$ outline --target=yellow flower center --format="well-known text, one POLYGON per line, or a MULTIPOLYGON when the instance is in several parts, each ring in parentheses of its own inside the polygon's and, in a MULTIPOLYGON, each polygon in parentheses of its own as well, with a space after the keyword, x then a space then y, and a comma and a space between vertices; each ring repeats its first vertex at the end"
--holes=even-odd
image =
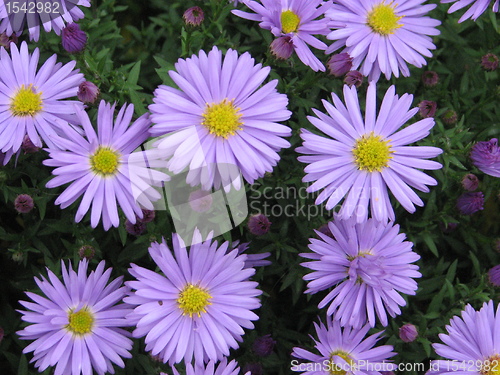
POLYGON ((297 14, 290 10, 286 10, 281 13, 281 18, 282 32, 286 34, 292 32, 296 32, 300 22, 300 19, 297 14))
POLYGON ((359 253, 355 256, 352 256, 348 255, 347 258, 350 261, 352 261, 358 257, 362 257, 364 258, 368 256, 368 255, 372 255, 371 251, 369 250, 365 251, 357 252, 359 253))
POLYGON ((23 84, 12 99, 10 107, 11 111, 14 116, 22 117, 27 116, 34 116, 42 110, 42 102, 41 98, 42 92, 36 93, 36 89, 30 84, 27 88, 23 84))
POLYGON ((179 295, 177 302, 182 311, 184 315, 189 314, 190 318, 195 314, 201 317, 201 314, 206 312, 205 308, 212 303, 208 301, 213 297, 206 291, 199 287, 192 284, 188 284, 182 291, 179 295))
POLYGON ((387 166, 388 161, 392 158, 390 155, 393 151, 391 151, 391 147, 388 143, 390 141, 384 141, 380 136, 376 135, 373 132, 367 136, 366 134, 357 140, 355 146, 352 151, 355 158, 355 162, 360 170, 365 170, 371 172, 376 171, 380 171, 387 166))
POLYGON ((206 108, 202 116, 203 117, 202 124, 207 127, 210 133, 220 137, 226 138, 230 135, 234 135, 236 131, 241 130, 243 124, 240 120, 241 116, 240 109, 234 106, 233 100, 231 101, 224 99, 222 102, 218 103, 207 104, 206 108))
POLYGON ((371 27, 373 31, 378 33, 382 35, 386 35, 393 34, 396 29, 401 27, 404 25, 397 22, 405 16, 397 16, 395 13, 395 6, 392 2, 388 4, 382 2, 375 6, 368 14, 367 20, 367 24, 371 27))
POLYGON ((338 350, 331 353, 330 356, 329 373, 332 375, 344 375, 348 372, 349 368, 356 362, 344 351, 338 350), (333 358, 334 356, 338 356, 345 360, 347 364, 334 363, 333 358))
POLYGON ((500 375, 500 355, 498 354, 494 354, 486 359, 481 365, 480 372, 480 374, 485 375, 500 375))
POLYGON ((70 311, 68 315, 69 323, 66 327, 73 333, 79 335, 83 335, 91 332, 93 327, 94 319, 93 314, 84 308, 76 312, 70 311))
POLYGON ((90 158, 91 169, 96 173, 104 176, 111 175, 116 173, 120 162, 120 157, 119 153, 109 148, 103 147, 99 147, 96 151, 90 158))

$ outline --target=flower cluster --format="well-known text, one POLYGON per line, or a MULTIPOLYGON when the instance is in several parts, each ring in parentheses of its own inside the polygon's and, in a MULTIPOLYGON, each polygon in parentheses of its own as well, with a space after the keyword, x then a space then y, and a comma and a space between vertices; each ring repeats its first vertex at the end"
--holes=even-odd
MULTIPOLYGON (((258 23, 267 35, 272 58, 267 61, 226 46, 237 44, 222 32, 219 45, 178 60, 151 98, 133 96, 135 65, 122 88, 96 74, 91 51, 94 46, 82 19, 89 0, 60 0, 48 2, 34 15, 12 8, 27 1, 0 3, 0 159, 5 166, 11 159, 34 157, 53 174, 42 181, 62 210, 68 209, 77 224, 88 219, 92 229, 75 224, 73 235, 84 233, 88 238, 76 241, 73 259, 81 258, 75 268, 64 260, 35 281, 40 293, 25 292, 30 301, 20 301, 23 325, 16 335, 30 342, 22 353, 33 353, 32 361, 39 372, 52 371, 56 374, 86 375, 112 373, 132 356, 133 339, 144 341, 145 350, 176 375, 239 375, 238 362, 228 359, 240 346, 246 330, 254 329, 263 298, 274 298, 253 280, 257 267, 271 266, 272 248, 283 260, 282 247, 304 258, 306 294, 323 294, 317 308, 327 318, 315 323, 314 351, 296 347, 292 351, 291 371, 312 375, 378 375, 396 372, 393 345, 377 345, 391 319, 397 317, 417 293, 420 257, 397 223, 422 207, 442 164, 434 159, 443 153, 436 138, 431 136, 436 112, 449 130, 459 121, 455 110, 439 107, 433 96, 447 80, 429 69, 413 80, 434 100, 423 100, 413 108, 413 94, 399 92, 394 84, 382 93, 376 86, 381 74, 388 80, 410 76, 410 69, 423 68, 432 55, 441 22, 427 15, 438 6, 422 0, 234 0, 254 13, 233 8, 232 15, 258 23), (275 168, 280 185, 294 180, 308 184, 307 193, 317 193, 314 208, 323 204, 333 217, 309 238, 309 252, 279 243, 276 230, 282 221, 273 214, 252 213, 234 206, 228 194, 236 191, 245 196, 245 185, 270 176, 275 168), (311 77, 322 74, 342 86, 342 95, 331 91, 331 101, 322 100, 324 111, 310 109, 314 116, 288 110, 310 81, 280 82, 280 69, 293 66, 294 51, 311 77), (102 237, 88 234, 99 225, 125 244, 129 232, 136 247, 125 247, 124 254, 137 250, 136 263, 117 262, 128 275, 115 275, 98 257, 108 258, 98 243, 102 237), (70 60, 63 65, 54 54, 38 66, 46 51, 17 41, 26 25, 32 42, 40 38, 40 26, 61 36, 61 49, 70 60), (227 241, 216 242, 213 231, 198 227, 205 220, 211 223, 226 220, 227 241), (277 167, 284 151, 284 159, 305 164, 301 178, 277 167), (249 250, 251 243, 232 238, 231 229, 239 225, 239 235, 254 239, 254 244, 273 241, 258 254, 249 250), (240 222, 213 214, 215 205, 237 217, 243 212, 240 222), (171 218, 178 232, 159 233, 171 218), (174 215, 176 206, 190 207, 189 215, 174 215), (105 100, 118 91, 120 105, 105 100), (76 66, 92 76, 95 83, 88 81, 76 66), (121 101, 128 92, 134 105, 121 101), (324 62, 319 57, 337 52, 324 62), (267 64, 280 64, 275 72, 267 64), (166 213, 155 216, 159 206, 166 213)), ((500 360, 500 309, 489 300, 478 312, 468 304, 460 317, 455 316, 433 348, 445 360, 432 361, 429 375, 455 372, 488 375, 500 373, 490 365, 500 360), (475 368, 454 368, 455 362, 473 361, 475 368)), ((195 6, 184 10, 182 46, 185 57, 199 37, 208 38, 230 9, 214 3, 210 10, 195 6)), ((462 215, 479 215, 479 211, 487 212, 491 190, 475 191, 487 182, 468 172, 455 180, 465 191, 449 206, 462 215)), ((30 226, 38 212, 43 220, 48 199, 40 189, 34 194, 14 193, 8 207, 16 216, 17 226, 30 226)), ((484 174, 500 178, 500 149, 496 138, 474 144, 469 155, 473 165, 484 174)), ((270 359, 281 350, 280 336, 269 329, 270 334, 250 336, 249 359, 270 359)), ((453 4, 448 13, 469 7, 458 21, 475 20, 490 7, 498 13, 499 0, 440 0, 453 4)), ((26 236, 27 251, 20 242, 10 256, 20 266, 29 251, 43 253, 39 261, 54 266, 53 254, 44 244, 26 236)), ((422 325, 392 322, 404 345, 425 340, 422 325)), ((488 80, 497 76, 498 56, 487 52, 480 63, 488 80)), ((488 270, 489 287, 500 286, 500 264, 488 270)), ((244 362, 245 375, 263 372, 261 363, 244 362)), ((445 218, 443 232, 449 234, 458 224, 445 218)), ((429 236, 413 240, 430 246, 429 236)), ((280 228, 280 235, 286 235, 289 225, 280 228)))

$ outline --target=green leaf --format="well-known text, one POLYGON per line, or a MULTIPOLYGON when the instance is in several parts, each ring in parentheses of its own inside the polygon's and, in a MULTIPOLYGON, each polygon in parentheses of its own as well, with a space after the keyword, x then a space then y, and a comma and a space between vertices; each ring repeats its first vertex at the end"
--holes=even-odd
POLYGON ((28 375, 28 362, 25 355, 23 354, 20 359, 17 375, 28 375))
POLYGON ((140 72, 141 65, 141 61, 138 61, 132 68, 129 73, 128 77, 127 82, 132 85, 136 85, 137 84, 140 72))
POLYGON ((429 233, 424 233, 423 235, 423 239, 428 248, 430 249, 433 254, 437 257, 439 256, 437 247, 436 246, 433 239, 432 238, 429 233))

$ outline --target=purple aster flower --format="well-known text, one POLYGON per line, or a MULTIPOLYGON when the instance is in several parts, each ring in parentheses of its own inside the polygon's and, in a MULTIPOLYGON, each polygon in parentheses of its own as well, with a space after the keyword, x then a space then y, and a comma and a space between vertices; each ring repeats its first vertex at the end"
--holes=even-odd
POLYGON ((310 193, 325 188, 316 199, 316 205, 326 201, 326 209, 332 209, 347 195, 339 214, 345 219, 356 213, 359 222, 364 221, 368 215, 368 203, 370 204, 372 217, 378 220, 395 219, 393 209, 388 196, 387 186, 406 210, 413 213, 415 209, 414 205, 423 206, 423 202, 410 187, 426 192, 430 191, 426 185, 437 185, 436 180, 416 169, 440 169, 442 164, 424 159, 435 157, 443 152, 440 148, 425 146, 406 146, 427 136, 434 123, 432 118, 423 119, 398 131, 401 126, 419 111, 418 107, 409 110, 413 97, 405 93, 400 99, 395 93, 395 87, 391 86, 385 95, 377 117, 376 111, 376 85, 371 83, 368 89, 366 101, 365 120, 361 115, 356 89, 344 86, 345 106, 337 95, 332 93, 333 105, 326 101, 322 101, 329 115, 313 110, 318 118, 308 116, 309 121, 327 136, 316 135, 307 130, 302 131, 303 146, 296 151, 308 155, 299 157, 299 161, 306 163, 304 182, 317 181, 307 188, 310 193))
POLYGON ((493 71, 497 69, 499 64, 499 59, 496 55, 492 53, 488 53, 481 58, 481 65, 484 69, 489 71, 493 71))
POLYGON ((288 102, 286 95, 278 93, 275 88, 278 82, 274 80, 260 87, 270 72, 270 67, 262 68, 261 64, 255 64, 248 52, 238 57, 237 51, 229 49, 223 59, 221 52, 215 47, 207 55, 204 51, 185 60, 181 59, 175 65, 177 72, 170 71, 170 76, 182 91, 162 85, 155 91, 154 104, 150 105, 154 126, 149 130, 154 137, 169 134, 156 145, 168 156, 172 156, 169 162, 169 169, 176 174, 189 167, 188 183, 195 185, 201 184, 204 190, 208 190, 213 186, 218 189, 222 183, 225 187, 232 184, 238 191, 241 185, 239 175, 234 177, 234 170, 241 171, 243 176, 249 183, 271 171, 280 158, 277 152, 290 144, 282 138, 291 135, 291 128, 275 122, 287 120, 292 113, 286 109, 288 102))
POLYGON ((428 375, 449 374, 477 375, 482 374, 492 375, 498 372, 500 364, 500 357, 497 340, 500 335, 500 312, 498 306, 495 313, 493 301, 489 300, 479 311, 475 311, 470 304, 466 306, 460 317, 455 315, 450 321, 450 325, 445 326, 448 334, 441 333, 439 337, 443 343, 436 343, 432 345, 438 355, 449 360, 436 360, 431 363, 431 371, 427 372, 428 375))
MULTIPOLYGON (((252 254, 246 254, 247 258, 245 261, 245 268, 252 268, 271 265, 272 262, 264 259, 269 257, 271 254, 269 251, 264 253, 252 254)), ((228 252, 232 251, 232 249, 238 249, 238 255, 243 254, 249 247, 249 242, 240 244, 239 241, 234 241, 228 249, 228 252)))
POLYGON ((359 329, 348 327, 341 328, 339 322, 327 317, 327 325, 314 323, 318 340, 314 340, 319 355, 297 347, 293 349, 292 356, 301 360, 311 361, 301 363, 297 360, 292 360, 292 371, 310 375, 326 375, 335 374, 352 375, 356 374, 379 375, 381 369, 390 371, 396 368, 395 364, 385 361, 395 355, 392 345, 385 345, 373 348, 379 340, 383 331, 365 337, 371 326, 366 325, 359 329), (373 370, 375 367, 378 371, 373 370))
MULTIPOLYGON (((197 365, 193 366, 190 362, 186 364, 186 368, 185 375, 240 375, 240 370, 238 366, 238 363, 234 360, 228 363, 225 357, 223 361, 222 361, 216 366, 214 361, 210 361, 207 365, 197 365)), ((174 375, 180 375, 180 374, 175 367, 172 368, 174 375)), ((250 375, 249 373, 245 373, 245 375, 250 375)))
POLYGON ((435 114, 437 109, 437 103, 433 101, 423 100, 418 105, 419 109, 419 113, 422 118, 425 118, 434 117, 435 114))
POLYGON ((294 47, 292 39, 290 36, 282 36, 273 40, 270 46, 270 49, 272 53, 276 58, 285 60, 291 57, 294 50, 294 47))
POLYGON ((257 236, 261 236, 267 233, 269 230, 272 223, 269 221, 268 217, 262 214, 256 214, 249 217, 248 224, 247 223, 250 233, 257 236))
POLYGON ((402 341, 406 343, 409 343, 414 341, 418 336, 418 331, 416 326, 412 324, 408 323, 399 328, 399 336, 402 341))
POLYGON ((64 150, 48 149, 50 159, 44 160, 43 164, 56 168, 52 173, 56 176, 45 185, 49 188, 71 183, 54 203, 63 209, 75 202, 79 197, 83 196, 75 217, 76 222, 80 222, 92 205, 91 214, 91 224, 95 229, 102 217, 104 229, 108 230, 111 226, 119 227, 118 205, 132 224, 136 223, 136 216, 143 218, 142 208, 153 209, 152 201, 161 198, 161 193, 150 187, 168 179, 165 174, 147 167, 156 167, 157 163, 150 152, 134 152, 149 136, 148 130, 151 124, 147 114, 140 117, 129 127, 134 111, 134 105, 124 105, 120 110, 114 122, 113 118, 115 106, 101 101, 98 109, 97 122, 97 134, 84 110, 78 109, 77 114, 83 126, 83 135, 69 127, 65 129, 66 138, 59 137, 54 140, 64 150))
POLYGON ((255 339, 253 343, 252 348, 253 352, 258 356, 262 357, 266 357, 270 355, 272 352, 276 343, 276 341, 272 339, 271 334, 266 334, 268 335, 261 336, 255 339))
POLYGON ((475 21, 492 3, 492 12, 499 12, 499 0, 441 0, 441 3, 448 3, 455 2, 448 11, 448 13, 452 13, 465 7, 471 4, 470 8, 462 15, 458 22, 460 23, 470 18, 475 21))
POLYGON ((399 77, 400 72, 406 77, 410 75, 407 63, 420 67, 426 65, 424 57, 432 57, 430 50, 435 49, 431 36, 440 35, 435 26, 441 25, 440 21, 424 16, 431 10, 435 8, 436 4, 423 4, 426 0, 402 0, 395 2, 387 0, 367 0, 362 3, 350 0, 336 0, 335 4, 325 13, 332 20, 331 27, 335 30, 328 34, 327 38, 335 41, 325 52, 330 53, 344 47, 343 51, 348 53, 353 59, 353 69, 358 70, 370 80, 377 80, 382 72, 388 80, 392 75, 399 77))
POLYGON ((306 293, 316 293, 334 287, 320 303, 317 307, 322 308, 329 304, 327 315, 335 315, 335 320, 339 320, 342 326, 349 325, 358 328, 368 322, 373 327, 376 322, 375 313, 384 327, 388 324, 386 310, 392 318, 401 313, 399 306, 405 306, 406 302, 399 293, 415 295, 417 284, 413 278, 421 277, 417 265, 411 264, 421 257, 412 250, 413 243, 406 241, 403 233, 399 234, 399 226, 371 219, 357 224, 354 217, 349 220, 339 220, 336 214, 336 220, 328 223, 334 238, 316 232, 320 239, 311 238, 309 248, 314 253, 301 253, 300 256, 312 260, 301 265, 315 271, 304 276, 304 280, 309 281, 306 293))
POLYGON ((179 236, 174 233, 172 237, 174 257, 164 241, 160 244, 152 242, 149 253, 163 274, 159 274, 133 264, 130 273, 138 280, 126 282, 135 292, 129 297, 125 298, 125 302, 137 306, 128 318, 138 325, 132 335, 137 338, 145 336, 146 350, 155 355, 159 354, 164 362, 177 363, 181 361, 190 362, 194 356, 197 365, 210 360, 219 360, 228 355, 230 348, 238 348, 238 341, 242 341, 243 328, 254 329, 252 321, 259 318, 252 310, 260 307, 260 302, 256 297, 262 293, 256 288, 258 284, 248 280, 256 271, 252 268, 245 268, 246 255, 238 255, 236 249, 226 254, 229 243, 225 242, 220 246, 210 240, 202 242, 200 232, 195 232, 194 236, 196 240, 188 252, 179 236))
POLYGON ((78 6, 90 7, 90 0, 73 0, 41 1, 35 2, 28 0, 21 0, 19 1, 2 1, 0 5, 0 33, 4 32, 9 36, 15 35, 19 36, 27 24, 30 40, 38 41, 40 34, 40 25, 43 25, 43 29, 47 32, 53 30, 59 36, 66 23, 70 23, 78 20, 84 17, 84 13, 78 6), (31 4, 36 4, 36 10, 31 4))
POLYGON ((345 75, 344 79, 344 83, 349 86, 349 87, 354 86, 358 89, 362 84, 364 79, 362 74, 358 71, 354 70, 355 71, 350 71, 345 75))
POLYGON ((87 37, 86 33, 82 31, 77 23, 70 23, 62 29, 61 36, 62 36, 61 41, 63 48, 68 52, 73 54, 82 52, 86 45, 87 41, 87 37))
POLYGON ((331 3, 320 0, 261 0, 261 3, 251 0, 242 0, 243 3, 255 13, 249 13, 238 10, 233 10, 232 13, 243 18, 260 22, 259 26, 264 29, 270 30, 275 37, 287 36, 291 37, 291 42, 296 53, 300 60, 315 71, 325 71, 325 67, 309 48, 308 45, 320 50, 324 50, 328 47, 326 44, 314 37, 314 35, 326 35, 330 30, 328 26, 329 20, 322 17, 326 10, 330 8, 331 3))
POLYGON ((471 215, 480 210, 483 210, 484 196, 482 192, 468 192, 461 195, 457 200, 456 206, 460 213, 464 215, 471 215))
POLYGON ((330 74, 334 75, 335 77, 339 77, 349 72, 352 67, 352 59, 349 54, 344 52, 345 53, 335 54, 328 60, 327 64, 330 74))
POLYGON ((22 320, 31 324, 17 333, 23 340, 35 340, 23 350, 23 353, 34 352, 33 360, 38 371, 42 372, 50 366, 56 366, 54 375, 90 375, 95 371, 98 375, 103 375, 108 372, 114 373, 112 362, 123 368, 124 363, 121 357, 131 358, 132 341, 128 338, 130 333, 119 327, 126 327, 130 324, 124 317, 132 311, 127 304, 119 303, 128 292, 128 288, 122 285, 122 277, 119 277, 108 284, 111 272, 110 268, 106 270, 104 261, 100 262, 96 269, 87 276, 88 260, 81 260, 78 265, 78 272, 73 271, 70 263, 67 268, 62 261, 62 283, 51 270, 47 270, 49 280, 42 276, 41 280, 35 278, 36 283, 46 297, 30 292, 25 292, 33 302, 19 301, 29 311, 20 311, 23 315, 22 320))
POLYGON ((477 177, 473 174, 469 173, 463 177, 461 182, 464 189, 471 192, 476 190, 479 186, 479 181, 477 177))
POLYGON ((183 18, 186 24, 194 26, 200 26, 204 19, 204 14, 203 9, 198 6, 188 8, 185 12, 184 11, 183 18))
POLYGON ((490 283, 495 286, 499 287, 500 285, 500 265, 497 265, 493 267, 488 271, 488 278, 490 283))
POLYGON ((85 103, 89 103, 93 104, 97 98, 99 96, 100 92, 99 88, 93 83, 89 81, 85 81, 80 84, 78 89, 77 96, 79 100, 85 103))
POLYGON ((500 178, 500 149, 498 146, 498 142, 496 138, 492 138, 491 140, 487 141, 482 141, 475 144, 472 148, 470 156, 475 166, 484 173, 492 176, 500 178))
POLYGON ((22 213, 29 213, 34 207, 34 202, 31 196, 27 194, 20 194, 15 198, 14 202, 14 206, 17 212, 22 213))
POLYGON ((425 87, 432 87, 436 86, 439 81, 439 75, 434 71, 425 71, 422 75, 422 81, 425 87))
POLYGON ((78 85, 84 80, 83 75, 74 69, 76 62, 72 61, 64 65, 56 62, 56 54, 49 58, 37 72, 36 68, 40 53, 38 47, 29 55, 27 43, 23 42, 19 50, 15 44, 11 44, 10 56, 4 48, 0 48, 0 70, 5 73, 0 75, 0 91, 4 98, 4 102, 0 106, 0 150, 7 154, 3 164, 6 164, 13 154, 18 152, 23 142, 24 136, 28 135, 35 147, 42 147, 40 136, 49 147, 56 147, 52 140, 57 134, 62 134, 63 129, 69 126, 68 122, 78 124, 75 105, 83 109, 83 104, 78 101, 61 100, 76 96, 78 85))

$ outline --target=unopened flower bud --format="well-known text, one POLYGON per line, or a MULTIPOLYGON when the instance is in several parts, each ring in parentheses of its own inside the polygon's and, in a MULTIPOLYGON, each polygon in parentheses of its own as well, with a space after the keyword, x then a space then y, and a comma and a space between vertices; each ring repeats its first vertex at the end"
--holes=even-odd
POLYGON ((464 189, 471 192, 476 190, 477 189, 479 185, 479 181, 477 177, 473 174, 468 174, 463 177, 462 181, 462 185, 464 189))
POLYGON ((399 329, 399 336, 401 340, 407 343, 412 342, 418 337, 418 331, 416 326, 412 324, 409 323, 404 325, 399 329))
POLYGON ((435 115, 437 107, 437 103, 433 101, 423 100, 418 105, 419 109, 419 113, 422 118, 427 118, 432 117, 435 115))
POLYGON ((488 53, 481 58, 481 65, 485 70, 489 71, 493 71, 497 69, 499 64, 499 59, 496 55, 492 53, 488 53))
POLYGON ((95 101, 98 97, 100 93, 100 91, 98 87, 93 83, 89 81, 85 81, 80 84, 78 89, 77 94, 78 99, 84 103, 94 103, 95 101))
POLYGON ((437 85, 439 80, 439 77, 437 73, 433 71, 425 71, 422 75, 422 81, 425 87, 433 87, 437 85))
POLYGON ((73 54, 78 53, 83 51, 87 42, 87 37, 86 33, 81 30, 78 24, 74 23, 69 23, 62 29, 61 34, 61 40, 63 48, 68 52, 73 54))
POLYGON ((266 215, 260 214, 255 214, 257 215, 252 215, 249 219, 248 223, 248 227, 251 233, 255 235, 260 236, 265 234, 269 231, 271 224, 269 220, 266 215))
POLYGON ((327 64, 330 74, 334 75, 335 77, 339 77, 344 75, 349 72, 352 67, 352 59, 348 53, 343 52, 332 56, 328 61, 327 64))
POLYGON ((194 6, 194 7, 189 8, 184 12, 183 17, 184 20, 186 24, 194 26, 200 26, 204 19, 204 13, 202 9, 198 6, 194 6))
POLYGON ((290 36, 282 36, 277 38, 271 43, 270 48, 271 52, 276 58, 285 60, 289 58, 292 54, 294 50, 293 42, 290 36))
POLYGON ((268 356, 271 354, 276 343, 276 341, 272 339, 270 334, 267 334, 267 335, 259 337, 254 341, 252 348, 254 352, 257 356, 264 357, 268 356))
POLYGON ((344 83, 351 87, 353 85, 359 88, 363 82, 363 75, 358 71, 349 71, 346 75, 344 79, 344 83))
POLYGON ((34 207, 34 202, 31 196, 27 194, 20 194, 15 198, 14 202, 14 206, 16 210, 20 213, 29 213, 34 207))
POLYGON ((83 245, 78 251, 78 252, 80 259, 82 259, 87 258, 85 259, 90 260, 94 257, 95 253, 95 248, 89 245, 83 245))

